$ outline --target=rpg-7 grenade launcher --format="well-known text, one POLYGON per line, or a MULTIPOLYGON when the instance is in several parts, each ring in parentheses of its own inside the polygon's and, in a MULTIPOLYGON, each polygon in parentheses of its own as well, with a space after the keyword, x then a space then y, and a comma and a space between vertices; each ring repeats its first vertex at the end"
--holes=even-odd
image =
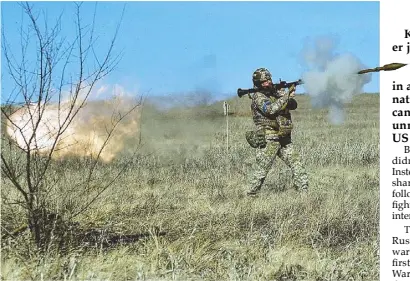
MULTIPOLYGON (((389 63, 391 64, 386 64, 381 67, 372 68, 368 69, 364 69, 357 72, 359 75, 367 73, 385 71, 391 71, 396 70, 407 65, 408 64, 400 63, 389 63)), ((296 86, 303 84, 303 81, 301 79, 292 82, 280 81, 280 83, 274 84, 272 85, 271 89, 266 90, 268 91, 276 91, 284 88, 288 88, 291 92, 296 86)), ((238 96, 241 97, 247 94, 250 96, 251 93, 254 93, 261 90, 259 89, 240 89, 240 87, 237 91, 238 96)))
MULTIPOLYGON (((290 90, 293 90, 293 88, 304 83, 300 78, 299 80, 291 82, 281 81, 279 83, 273 84, 272 85, 270 89, 267 91, 278 91, 278 90, 286 88, 290 90)), ((237 95, 240 97, 245 96, 243 95, 254 93, 260 91, 260 89, 250 88, 252 89, 243 89, 239 88, 237 91, 237 95)))

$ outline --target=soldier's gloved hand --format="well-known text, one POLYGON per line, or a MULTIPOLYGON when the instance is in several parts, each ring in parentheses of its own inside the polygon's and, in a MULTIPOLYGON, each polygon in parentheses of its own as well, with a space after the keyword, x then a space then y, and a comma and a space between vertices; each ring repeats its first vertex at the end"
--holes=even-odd
POLYGON ((277 91, 277 95, 280 97, 282 97, 286 96, 287 98, 287 94, 285 90, 286 89, 281 89, 277 91))

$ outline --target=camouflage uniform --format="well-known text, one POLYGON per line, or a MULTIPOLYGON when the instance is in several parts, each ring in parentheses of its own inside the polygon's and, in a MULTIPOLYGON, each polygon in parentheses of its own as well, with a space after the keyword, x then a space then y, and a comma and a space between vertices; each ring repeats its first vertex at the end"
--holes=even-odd
MULTIPOLYGON (((248 195, 254 195, 261 189, 266 177, 272 166, 276 156, 283 160, 287 166, 291 169, 293 177, 295 189, 302 191, 307 191, 308 187, 308 178, 304 167, 298 154, 293 148, 291 137, 291 133, 293 126, 290 110, 296 109, 298 103, 293 99, 289 99, 289 93, 283 91, 272 94, 261 91, 253 94, 251 108, 253 116, 253 120, 257 128, 265 131, 266 146, 257 149, 256 156, 256 162, 253 166, 253 172, 249 175, 248 182, 249 186, 248 195)), ((270 80, 271 78, 269 71, 263 68, 255 71, 254 76, 254 83, 256 87, 261 81, 270 80)))

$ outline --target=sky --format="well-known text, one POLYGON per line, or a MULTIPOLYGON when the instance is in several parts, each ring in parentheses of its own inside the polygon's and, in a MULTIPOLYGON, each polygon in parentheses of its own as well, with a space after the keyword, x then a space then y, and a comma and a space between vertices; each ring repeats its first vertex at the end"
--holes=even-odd
MULTIPOLYGON (((164 95, 173 96, 195 91, 207 91, 217 98, 234 97, 238 88, 252 88, 252 72, 259 67, 269 68, 276 83, 280 79, 290 81, 299 79, 307 68, 300 56, 305 44, 311 44, 316 38, 326 36, 335 41, 335 53, 350 53, 357 57, 365 66, 372 67, 379 66, 379 3, 350 1, 346 2, 136 2, 111 2, 84 2, 81 11, 84 24, 90 24, 96 7, 96 17, 95 34, 99 35, 97 43, 97 53, 106 50, 110 39, 113 35, 124 11, 119 32, 114 51, 122 54, 121 60, 113 72, 99 82, 99 89, 117 85, 133 94, 164 95)), ((2 24, 7 44, 17 57, 20 48, 19 27, 28 27, 28 21, 17 2, 2 2, 2 24)), ((36 11, 42 11, 51 25, 62 12, 62 28, 61 33, 69 39, 75 37, 74 12, 74 2, 30 2, 36 11)), ((4 55, 2 51, 2 97, 13 89, 14 85, 7 72, 4 55)), ((379 75, 374 73, 371 81, 363 87, 365 92, 379 92, 379 75)), ((27 55, 34 60, 36 52, 34 44, 27 55)), ((301 87, 296 92, 303 93, 305 88, 301 87)))

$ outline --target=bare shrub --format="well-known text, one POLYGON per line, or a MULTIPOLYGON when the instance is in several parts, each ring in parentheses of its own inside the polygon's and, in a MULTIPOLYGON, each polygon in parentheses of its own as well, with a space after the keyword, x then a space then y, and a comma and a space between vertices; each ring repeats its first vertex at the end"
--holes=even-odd
POLYGON ((74 217, 88 209, 99 197, 121 174, 126 164, 114 173, 104 168, 104 163, 111 162, 122 147, 121 139, 134 136, 139 115, 137 109, 142 103, 116 94, 111 100, 89 102, 95 86, 116 67, 122 55, 114 51, 121 20, 103 56, 95 33, 96 9, 90 25, 84 24, 81 13, 81 4, 75 3, 74 19, 77 35, 71 40, 67 40, 61 29, 61 15, 52 27, 43 13, 34 11, 33 4, 25 2, 20 4, 28 23, 22 23, 20 30, 21 54, 14 54, 16 49, 10 46, 3 25, 2 34, 2 48, 8 72, 16 88, 6 98, 6 102, 2 106, 2 137, 1 170, 3 178, 7 179, 16 196, 2 197, 4 203, 11 208, 19 207, 27 216, 27 226, 37 247, 44 250, 52 244, 53 237, 64 236, 74 217), (82 166, 76 166, 80 172, 77 176, 67 175, 59 166, 64 164, 64 158, 70 156, 86 158, 82 166), (78 205, 75 200, 80 196, 83 200, 78 205))

